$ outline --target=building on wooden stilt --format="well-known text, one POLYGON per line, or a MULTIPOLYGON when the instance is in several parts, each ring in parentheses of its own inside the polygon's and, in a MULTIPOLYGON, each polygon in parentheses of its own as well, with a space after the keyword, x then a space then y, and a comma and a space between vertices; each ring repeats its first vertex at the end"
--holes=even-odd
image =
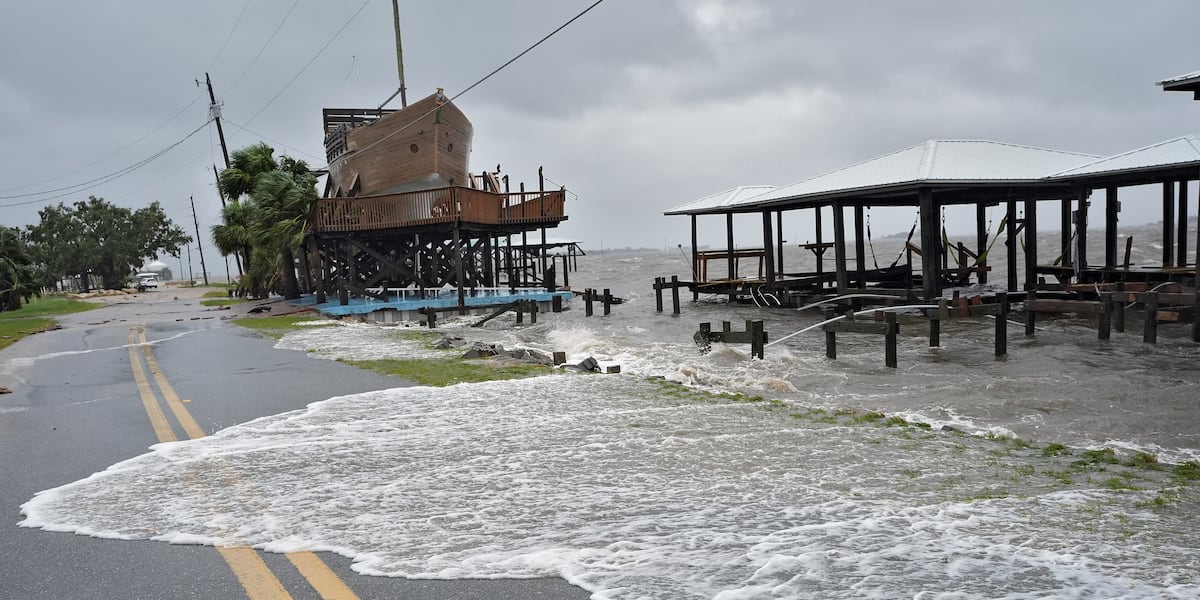
POLYGON ((564 189, 511 192, 497 170, 476 175, 467 170, 473 130, 470 120, 439 91, 400 110, 325 109, 324 114, 329 175, 325 195, 314 207, 305 241, 316 287, 316 302, 323 312, 334 315, 409 310, 415 307, 457 308, 460 312, 513 301, 510 295, 555 295, 554 284, 543 277, 518 280, 501 258, 501 240, 537 233, 544 239, 545 231, 566 220, 564 189))

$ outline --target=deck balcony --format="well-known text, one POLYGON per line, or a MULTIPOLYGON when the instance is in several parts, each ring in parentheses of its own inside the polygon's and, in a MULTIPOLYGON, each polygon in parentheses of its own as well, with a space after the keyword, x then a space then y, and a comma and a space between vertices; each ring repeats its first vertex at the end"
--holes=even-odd
POLYGON ((541 226, 553 226, 565 219, 565 190, 506 193, 496 193, 463 187, 445 187, 433 189, 383 195, 319 199, 314 207, 309 231, 313 233, 403 229, 453 223, 491 225, 518 231, 541 226))

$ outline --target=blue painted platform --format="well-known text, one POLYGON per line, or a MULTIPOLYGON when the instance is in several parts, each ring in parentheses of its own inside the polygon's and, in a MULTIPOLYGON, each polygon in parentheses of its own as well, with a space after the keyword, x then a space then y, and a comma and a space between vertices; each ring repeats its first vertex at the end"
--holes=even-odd
MULTIPOLYGON (((385 301, 374 298, 351 298, 349 304, 343 306, 336 300, 320 304, 315 304, 315 298, 307 296, 292 303, 309 306, 330 317, 339 317, 351 315, 363 315, 380 311, 394 311, 406 319, 416 319, 417 311, 424 308, 451 309, 458 307, 458 298, 457 291, 442 290, 438 294, 420 298, 413 294, 403 293, 391 300, 385 301)), ((544 291, 519 290, 515 293, 506 290, 477 290, 476 295, 467 295, 464 299, 465 306, 470 309, 485 309, 497 307, 520 300, 529 300, 550 304, 555 296, 561 297, 564 308, 574 295, 571 291, 548 292, 544 291)))

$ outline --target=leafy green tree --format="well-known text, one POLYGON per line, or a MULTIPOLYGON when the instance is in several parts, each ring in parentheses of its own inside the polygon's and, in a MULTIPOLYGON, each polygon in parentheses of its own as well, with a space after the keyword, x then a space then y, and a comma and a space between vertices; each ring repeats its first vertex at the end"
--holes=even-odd
POLYGON ((33 263, 32 255, 19 229, 11 227, 0 227, 0 311, 20 309, 22 300, 29 302, 32 297, 40 294, 36 267, 33 263))
POLYGON ((300 293, 295 266, 295 253, 301 246, 305 227, 316 198, 316 180, 304 161, 282 155, 277 162, 271 147, 263 142, 234 151, 231 155, 231 165, 219 175, 219 184, 223 193, 234 201, 223 212, 223 223, 212 228, 214 242, 222 252, 232 252, 240 248, 246 257, 248 280, 242 283, 253 294, 258 295, 260 289, 279 287, 285 298, 298 298, 300 293))
POLYGON ((168 218, 158 202, 153 202, 147 207, 135 211, 109 203, 100 198, 91 197, 85 202, 76 202, 70 207, 61 204, 44 208, 39 213, 41 222, 28 228, 28 239, 39 262, 44 266, 47 276, 56 280, 68 276, 78 276, 87 288, 91 275, 98 276, 103 287, 114 289, 124 287, 130 274, 144 262, 160 254, 178 255, 181 247, 189 243, 192 239, 168 218))

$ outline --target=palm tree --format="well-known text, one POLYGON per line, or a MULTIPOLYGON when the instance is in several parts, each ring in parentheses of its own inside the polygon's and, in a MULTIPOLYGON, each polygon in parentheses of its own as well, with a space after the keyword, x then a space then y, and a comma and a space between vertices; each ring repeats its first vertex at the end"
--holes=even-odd
POLYGON ((285 298, 299 298, 300 292, 295 270, 295 250, 300 247, 309 215, 316 200, 316 180, 305 162, 283 155, 277 162, 273 155, 274 150, 265 143, 259 143, 235 151, 231 156, 230 166, 219 174, 219 186, 226 197, 234 200, 223 212, 223 224, 213 227, 214 241, 222 252, 244 251, 247 273, 252 274, 246 287, 257 292, 269 287, 277 271, 285 298), (278 257, 278 271, 268 265, 276 259, 271 257, 278 257))

